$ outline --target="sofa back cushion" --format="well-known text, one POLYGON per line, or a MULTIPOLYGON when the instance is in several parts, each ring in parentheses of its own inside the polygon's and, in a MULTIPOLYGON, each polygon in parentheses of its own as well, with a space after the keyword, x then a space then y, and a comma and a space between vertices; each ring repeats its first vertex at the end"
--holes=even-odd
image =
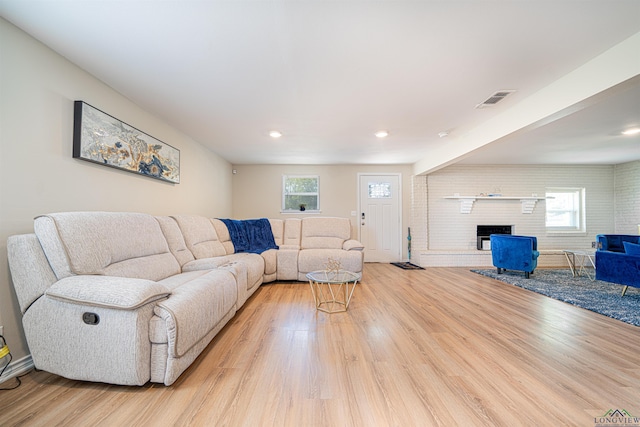
POLYGON ((288 218, 284 222, 282 245, 296 247, 300 248, 301 232, 301 226, 302 220, 298 218, 288 218))
POLYGON ((615 252, 625 252, 624 246, 624 242, 636 243, 636 244, 640 243, 640 236, 636 235, 608 234, 600 234, 595 237, 599 244, 599 248, 603 250, 615 252))
POLYGON ((220 242, 224 248, 226 256, 235 253, 235 248, 229 231, 227 227, 224 222, 219 219, 215 218, 210 220, 214 226, 217 235, 220 242))
POLYGON ((177 222, 184 237, 185 242, 188 248, 196 259, 200 259, 227 255, 227 250, 220 240, 213 223, 213 220, 202 216, 192 215, 177 215, 173 217, 177 222))
POLYGON ((181 266, 196 259, 187 247, 181 231, 177 223, 174 218, 167 216, 155 216, 167 241, 170 250, 181 266))
POLYGON ((160 280, 180 272, 180 266, 169 250, 166 240, 156 219, 151 215, 138 213, 90 212, 67 212, 40 216, 35 219, 34 230, 58 279, 74 275, 103 275, 160 280))
POLYGON ((628 242, 629 241, 623 241, 625 252, 627 254, 635 256, 640 256, 640 244, 628 242))
POLYGON ((283 245, 284 227, 284 220, 278 219, 269 219, 270 224, 275 243, 275 244, 279 246, 283 245))
POLYGON ((301 249, 319 249, 323 248, 332 249, 342 249, 345 240, 350 239, 351 231, 351 226, 349 218, 306 218, 302 219, 301 234, 301 249))

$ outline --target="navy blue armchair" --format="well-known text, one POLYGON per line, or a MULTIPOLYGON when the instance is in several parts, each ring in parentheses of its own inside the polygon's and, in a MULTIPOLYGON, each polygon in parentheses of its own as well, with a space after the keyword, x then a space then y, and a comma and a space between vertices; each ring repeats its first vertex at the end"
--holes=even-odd
POLYGON ((537 238, 532 236, 524 236, 500 234, 492 234, 490 237, 493 265, 497 268, 498 275, 507 270, 523 271, 528 279, 537 266, 537 259, 539 255, 537 248, 537 238))
POLYGON ((598 249, 595 255, 596 279, 613 283, 623 285, 622 296, 624 296, 629 286, 640 288, 640 235, 624 235, 602 234, 595 237, 598 243, 598 249))
POLYGON ((596 239, 599 250, 607 251, 625 253, 624 242, 628 242, 636 244, 640 244, 640 235, 633 235, 611 234, 597 234, 596 239))

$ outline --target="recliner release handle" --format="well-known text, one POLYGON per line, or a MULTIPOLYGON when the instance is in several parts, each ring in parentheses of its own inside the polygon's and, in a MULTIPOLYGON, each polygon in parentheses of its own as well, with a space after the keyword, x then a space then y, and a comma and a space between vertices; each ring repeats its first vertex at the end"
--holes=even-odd
POLYGON ((100 321, 100 320, 99 316, 95 313, 85 312, 82 317, 84 322, 85 323, 91 325, 97 325, 100 321))

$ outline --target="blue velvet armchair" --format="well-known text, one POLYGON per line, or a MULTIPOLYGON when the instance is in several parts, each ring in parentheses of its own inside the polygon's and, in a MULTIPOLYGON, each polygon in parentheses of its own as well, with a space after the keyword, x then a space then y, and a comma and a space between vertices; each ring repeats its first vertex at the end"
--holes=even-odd
POLYGON ((537 266, 537 259, 539 255, 537 248, 537 238, 532 236, 523 236, 500 234, 492 234, 490 237, 493 265, 497 268, 498 275, 504 271, 509 270, 523 271, 528 279, 537 266))
POLYGON ((602 234, 595 237, 598 243, 598 249, 595 255, 596 279, 618 284, 623 285, 622 296, 624 296, 629 286, 640 288, 640 235, 626 235, 602 234))

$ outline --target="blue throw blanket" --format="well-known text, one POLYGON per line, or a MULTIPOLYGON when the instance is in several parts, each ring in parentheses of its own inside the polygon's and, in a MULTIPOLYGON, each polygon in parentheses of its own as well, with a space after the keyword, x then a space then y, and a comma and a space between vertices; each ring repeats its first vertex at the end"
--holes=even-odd
POLYGON ((280 248, 276 244, 269 221, 265 218, 259 219, 240 220, 226 219, 220 219, 227 227, 236 253, 245 252, 258 254, 270 249, 276 249, 280 248))

